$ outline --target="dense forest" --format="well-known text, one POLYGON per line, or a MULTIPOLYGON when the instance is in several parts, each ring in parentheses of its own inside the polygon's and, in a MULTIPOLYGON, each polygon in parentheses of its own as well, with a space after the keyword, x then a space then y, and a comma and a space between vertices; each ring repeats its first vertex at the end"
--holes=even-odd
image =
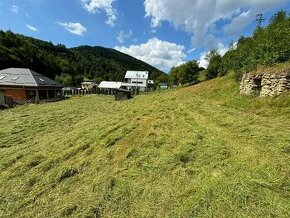
POLYGON ((122 81, 127 70, 146 70, 150 72, 150 78, 155 80, 158 82, 159 80, 163 81, 166 77, 165 73, 153 67, 146 63, 136 59, 130 56, 115 50, 96 46, 97 47, 83 46, 69 49, 62 45, 61 44, 55 45, 50 42, 48 42, 17 34, 10 31, 0 31, 0 69, 4 69, 10 67, 18 67, 29 68, 38 72, 50 78, 55 79, 67 85, 78 85, 84 80, 94 80, 95 82, 99 82, 103 80, 113 80, 122 81))
POLYGON ((262 27, 259 23, 252 36, 250 37, 241 36, 236 44, 232 43, 229 47, 229 51, 223 56, 220 55, 217 50, 211 50, 206 57, 209 63, 208 68, 203 71, 197 68, 196 61, 191 61, 175 68, 172 68, 169 74, 169 81, 173 84, 184 84, 192 82, 198 82, 198 77, 201 72, 205 74, 205 79, 210 79, 224 75, 231 71, 235 72, 237 80, 241 79, 241 76, 245 73, 256 69, 260 66, 272 66, 278 63, 286 62, 290 60, 290 16, 288 12, 282 10, 273 15, 266 27, 262 27))

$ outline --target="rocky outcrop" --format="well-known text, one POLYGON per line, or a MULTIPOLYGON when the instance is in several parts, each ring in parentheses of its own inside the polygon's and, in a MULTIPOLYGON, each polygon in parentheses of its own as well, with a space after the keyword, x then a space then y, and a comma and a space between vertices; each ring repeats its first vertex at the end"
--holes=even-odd
POLYGON ((241 94, 252 95, 257 95, 261 97, 271 96, 269 97, 277 96, 283 93, 290 91, 290 71, 287 72, 279 73, 264 72, 266 73, 250 73, 244 74, 240 85, 240 92, 241 94))

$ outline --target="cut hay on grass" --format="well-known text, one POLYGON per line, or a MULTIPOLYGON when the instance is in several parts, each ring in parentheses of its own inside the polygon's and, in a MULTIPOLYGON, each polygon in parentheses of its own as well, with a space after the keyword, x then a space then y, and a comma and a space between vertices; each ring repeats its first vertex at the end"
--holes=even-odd
POLYGON ((23 106, 0 112, 0 217, 61 217, 65 216, 80 217, 290 217, 290 100, 289 95, 271 99, 240 96, 237 83, 229 76, 185 88, 138 96, 129 101, 117 102, 110 96, 87 96, 75 97, 65 101, 47 104, 23 106))

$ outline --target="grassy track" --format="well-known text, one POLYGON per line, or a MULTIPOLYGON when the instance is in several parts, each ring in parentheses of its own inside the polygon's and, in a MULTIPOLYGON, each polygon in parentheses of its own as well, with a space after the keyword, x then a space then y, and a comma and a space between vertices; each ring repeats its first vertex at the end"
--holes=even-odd
POLYGON ((59 217, 63 216, 84 217, 290 217, 290 99, 289 95, 273 99, 262 99, 240 96, 238 92, 238 86, 230 75, 191 87, 138 96, 132 100, 124 102, 115 102, 111 96, 84 96, 57 103, 25 106, 0 112, 0 217, 59 217))

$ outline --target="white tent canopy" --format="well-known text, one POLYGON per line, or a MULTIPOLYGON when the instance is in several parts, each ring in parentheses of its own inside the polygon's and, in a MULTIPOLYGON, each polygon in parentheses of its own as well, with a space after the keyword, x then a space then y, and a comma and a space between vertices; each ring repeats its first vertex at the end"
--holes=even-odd
POLYGON ((108 81, 103 81, 99 84, 99 88, 108 89, 118 89, 122 86, 122 82, 108 81))

